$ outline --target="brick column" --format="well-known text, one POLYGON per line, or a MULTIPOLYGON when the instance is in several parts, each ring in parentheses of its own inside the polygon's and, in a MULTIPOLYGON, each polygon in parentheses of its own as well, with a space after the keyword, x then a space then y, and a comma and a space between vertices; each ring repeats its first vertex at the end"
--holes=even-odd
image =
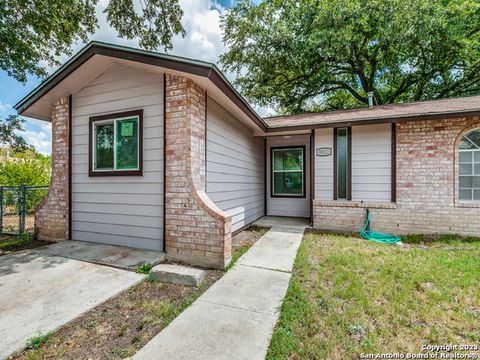
POLYGON ((170 259, 182 261, 201 266, 219 268, 223 268, 231 261, 231 217, 216 206, 209 198, 205 190, 205 91, 191 80, 178 76, 166 74, 166 105, 165 124, 166 130, 165 145, 166 149, 165 200, 165 238, 167 255, 170 259))
POLYGON ((59 241, 69 239, 69 161, 68 157, 69 151, 69 119, 68 96, 58 100, 52 107, 52 162, 51 179, 48 193, 46 197, 36 210, 35 219, 35 237, 40 240, 59 241))

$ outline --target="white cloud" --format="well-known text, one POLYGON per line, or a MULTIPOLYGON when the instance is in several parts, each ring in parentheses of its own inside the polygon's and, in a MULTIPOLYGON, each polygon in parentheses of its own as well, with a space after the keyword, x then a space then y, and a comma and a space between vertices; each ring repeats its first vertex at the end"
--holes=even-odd
POLYGON ((0 100, 0 112, 5 112, 11 109, 12 107, 12 105, 5 103, 0 100))
POLYGON ((33 119, 27 119, 26 130, 18 134, 23 136, 27 142, 29 144, 33 145, 38 152, 42 154, 47 155, 51 154, 51 123, 33 119))
MULTIPOLYGON (((222 43, 222 33, 220 27, 220 15, 221 7, 211 8, 211 0, 180 0, 180 5, 184 12, 182 23, 186 31, 186 38, 179 35, 174 36, 173 41, 173 48, 170 53, 191 58, 214 62, 218 61, 219 55, 224 51, 224 47, 222 43)), ((109 0, 100 0, 97 7, 97 13, 99 28, 90 39, 101 41, 130 46, 138 47, 138 41, 119 38, 115 30, 108 25, 105 14, 102 12, 108 4, 109 0)), ((76 52, 85 44, 78 44, 75 48, 76 52)))
MULTIPOLYGON (((184 12, 182 23, 186 31, 186 38, 179 35, 174 36, 173 41, 173 48, 170 52, 171 54, 190 58, 202 60, 218 64, 219 56, 227 50, 222 41, 223 35, 220 26, 220 17, 224 9, 218 2, 214 2, 213 7, 211 0, 180 0, 180 4, 184 12)), ((108 4, 109 0, 99 0, 97 7, 97 14, 99 26, 98 30, 92 35, 91 40, 95 40, 124 45, 129 46, 138 47, 138 41, 119 38, 115 30, 108 25, 105 14, 102 13, 108 4)), ((50 148, 51 130, 42 128, 41 132, 37 133, 28 130, 24 135, 30 143, 34 145, 40 153, 50 153, 50 148)), ((274 114, 273 108, 263 108, 255 106, 254 108, 260 116, 264 116, 274 114)), ((79 43, 72 48, 74 53, 80 50, 85 44, 79 43)), ((62 64, 70 57, 62 56, 59 60, 62 64)), ((228 79, 232 80, 233 76, 231 73, 225 73, 228 79)), ((50 126, 50 124, 42 122, 43 126, 50 126)), ((56 69, 50 69, 51 72, 56 69)))
POLYGON ((220 12, 217 7, 212 9, 210 1, 206 0, 199 1, 197 0, 181 0, 180 3, 184 12, 182 23, 186 31, 185 39, 178 35, 174 37, 173 42, 174 47, 172 53, 177 55, 199 59, 211 62, 217 62, 220 54, 225 51, 222 41, 222 32, 220 28, 220 12))

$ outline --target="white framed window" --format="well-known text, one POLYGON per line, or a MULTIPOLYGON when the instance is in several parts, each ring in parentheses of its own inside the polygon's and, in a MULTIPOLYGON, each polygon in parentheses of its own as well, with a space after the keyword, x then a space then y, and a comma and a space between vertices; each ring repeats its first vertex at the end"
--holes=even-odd
POLYGON ((90 118, 90 151, 89 170, 90 176, 138 175, 142 175, 142 130, 143 114, 142 110, 99 116, 90 118))
POLYGON ((297 147, 285 147, 271 148, 271 164, 272 168, 271 183, 271 197, 305 197, 305 162, 304 160, 305 146, 299 146, 297 147))
POLYGON ((474 129, 465 134, 462 138, 459 147, 459 200, 464 201, 471 201, 480 202, 480 129, 474 129))

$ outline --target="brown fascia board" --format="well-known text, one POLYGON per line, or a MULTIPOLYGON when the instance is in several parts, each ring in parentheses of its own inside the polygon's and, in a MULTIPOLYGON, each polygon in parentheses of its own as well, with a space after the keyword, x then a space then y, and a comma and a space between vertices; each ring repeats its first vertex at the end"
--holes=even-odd
POLYGON ((275 127, 269 126, 266 132, 271 133, 289 131, 326 128, 349 127, 349 126, 362 125, 382 124, 389 123, 398 123, 410 121, 433 120, 438 120, 455 118, 480 116, 480 110, 474 110, 470 111, 451 112, 432 114, 419 114, 404 116, 394 116, 386 118, 359 119, 357 120, 353 119, 348 121, 330 122, 312 124, 296 125, 290 125, 275 127))
POLYGON ((19 114, 23 112, 59 83, 67 77, 80 66, 95 55, 99 55, 142 63, 161 67, 207 78, 216 86, 258 126, 263 131, 267 131, 267 124, 255 112, 249 105, 225 78, 214 64, 184 58, 145 51, 139 49, 97 42, 91 42, 34 90, 14 106, 19 114))

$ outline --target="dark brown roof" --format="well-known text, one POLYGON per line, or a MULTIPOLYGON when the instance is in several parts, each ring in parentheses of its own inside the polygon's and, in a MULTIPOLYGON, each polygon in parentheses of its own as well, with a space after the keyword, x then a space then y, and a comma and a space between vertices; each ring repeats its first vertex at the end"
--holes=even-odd
POLYGON ((124 59, 150 65, 154 65, 207 78, 264 132, 273 132, 302 130, 316 128, 346 126, 353 124, 367 124, 428 119, 437 119, 480 115, 480 96, 476 96, 390 105, 376 106, 372 108, 363 108, 296 115, 261 118, 234 88, 214 64, 206 62, 115 45, 98 42, 91 42, 23 99, 14 108, 21 114, 38 101, 71 73, 94 55, 102 55, 113 58, 124 59))
POLYGON ((327 127, 347 125, 355 123, 362 124, 405 121, 421 119, 434 119, 480 115, 480 96, 469 96, 471 97, 452 98, 437 100, 398 104, 375 106, 371 108, 363 108, 293 115, 266 117, 264 120, 267 124, 270 131, 294 130, 294 129, 327 127))
POLYGON ((208 78, 217 87, 245 113, 258 127, 264 131, 266 130, 266 125, 262 119, 250 106, 247 102, 235 89, 217 67, 212 63, 196 60, 123 46, 105 43, 96 41, 92 41, 83 48, 74 56, 13 107, 21 114, 41 98, 82 64, 95 55, 102 55, 114 58, 124 59, 146 64, 156 65, 162 67, 208 78))

